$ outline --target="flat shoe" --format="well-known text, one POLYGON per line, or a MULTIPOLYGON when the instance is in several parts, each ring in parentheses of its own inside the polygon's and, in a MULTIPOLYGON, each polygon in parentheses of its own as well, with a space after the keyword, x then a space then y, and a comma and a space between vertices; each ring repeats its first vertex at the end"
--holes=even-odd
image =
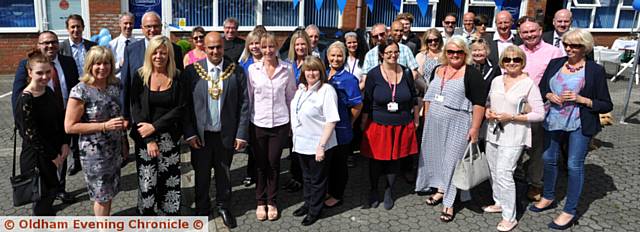
POLYGON ((489 205, 491 206, 484 207, 483 210, 484 212, 489 213, 500 213, 502 212, 502 208, 499 206, 493 205, 489 205))
POLYGON ((503 232, 507 232, 512 230, 517 226, 518 222, 516 221, 515 221, 509 226, 505 226, 505 224, 503 223, 499 223, 497 226, 497 230, 503 232))
POLYGON ((547 210, 549 210, 557 207, 557 203, 554 201, 549 205, 543 208, 539 208, 534 205, 536 204, 533 204, 528 208, 529 210, 530 211, 538 213, 543 212, 547 210))
POLYGON ((267 213, 268 219, 269 221, 273 221, 278 220, 279 216, 278 210, 276 206, 268 205, 267 208, 268 208, 267 213))
POLYGON ((267 219, 267 215, 266 206, 264 205, 259 205, 256 210, 256 216, 257 220, 262 221, 268 220, 267 219))

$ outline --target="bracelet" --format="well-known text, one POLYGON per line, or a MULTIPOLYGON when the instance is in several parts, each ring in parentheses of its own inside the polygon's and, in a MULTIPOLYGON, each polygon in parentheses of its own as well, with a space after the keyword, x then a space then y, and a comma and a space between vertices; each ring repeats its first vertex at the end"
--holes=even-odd
POLYGON ((512 115, 511 120, 512 122, 515 121, 515 115, 516 114, 512 115))
POLYGON ((102 133, 105 133, 106 131, 106 123, 107 122, 103 123, 102 133))

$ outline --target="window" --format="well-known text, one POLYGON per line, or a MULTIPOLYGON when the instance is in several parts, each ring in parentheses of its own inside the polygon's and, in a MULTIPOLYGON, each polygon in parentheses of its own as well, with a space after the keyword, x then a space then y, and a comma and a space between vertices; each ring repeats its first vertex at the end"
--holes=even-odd
POLYGON ((0 0, 0 33, 33 33, 45 30, 50 30, 57 34, 60 39, 66 39, 68 35, 65 22, 67 18, 70 14, 77 14, 83 17, 85 25, 83 36, 89 39, 90 35, 90 27, 88 7, 88 0, 0 0))
POLYGON ((262 24, 266 26, 277 26, 294 27, 299 24, 299 8, 301 8, 304 3, 303 2, 299 2, 295 9, 291 0, 263 0, 262 19, 262 24))
POLYGON ((573 27, 580 28, 587 28, 597 32, 600 31, 627 31, 638 26, 638 24, 634 25, 635 10, 632 7, 632 0, 573 0, 568 3, 567 7, 573 14, 573 27))
POLYGON ((304 19, 305 25, 315 24, 319 27, 329 27, 333 28, 339 25, 338 21, 340 12, 336 1, 332 0, 324 0, 319 12, 316 6, 316 1, 305 1, 304 19))
POLYGON ((37 1, 11 0, 4 0, 0 2, 0 32, 32 32, 37 31, 38 26, 36 18, 37 7, 37 1))
POLYGON ((431 27, 433 23, 432 21, 434 6, 437 2, 437 0, 429 0, 429 5, 425 15, 423 16, 417 3, 415 0, 403 1, 399 12, 396 10, 391 1, 387 0, 375 0, 373 10, 371 13, 366 6, 362 7, 368 12, 367 23, 368 27, 380 22, 388 24, 393 21, 400 12, 406 12, 411 13, 414 17, 414 21, 412 26, 412 30, 417 31, 423 31, 431 27))

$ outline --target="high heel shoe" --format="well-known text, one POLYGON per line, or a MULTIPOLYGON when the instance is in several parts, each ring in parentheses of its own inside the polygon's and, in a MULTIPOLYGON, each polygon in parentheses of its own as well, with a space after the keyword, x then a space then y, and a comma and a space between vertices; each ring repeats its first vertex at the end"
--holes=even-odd
POLYGON ((578 218, 575 214, 572 219, 570 221, 563 225, 560 225, 556 224, 553 220, 552 222, 548 224, 548 226, 550 229, 561 230, 565 230, 569 228, 574 225, 578 225, 578 218))
POLYGON ((553 209, 557 207, 557 203, 554 201, 549 205, 545 207, 541 208, 536 207, 535 204, 530 205, 529 210, 530 211, 538 213, 543 212, 547 210, 553 209))

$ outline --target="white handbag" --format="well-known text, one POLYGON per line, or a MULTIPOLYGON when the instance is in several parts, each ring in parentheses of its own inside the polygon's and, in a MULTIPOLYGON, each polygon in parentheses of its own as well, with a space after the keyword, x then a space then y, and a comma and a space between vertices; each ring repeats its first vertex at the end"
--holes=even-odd
POLYGON ((469 190, 490 178, 490 172, 487 161, 485 153, 481 152, 477 143, 473 143, 469 142, 466 149, 463 157, 456 166, 452 179, 453 185, 462 190, 469 190))

